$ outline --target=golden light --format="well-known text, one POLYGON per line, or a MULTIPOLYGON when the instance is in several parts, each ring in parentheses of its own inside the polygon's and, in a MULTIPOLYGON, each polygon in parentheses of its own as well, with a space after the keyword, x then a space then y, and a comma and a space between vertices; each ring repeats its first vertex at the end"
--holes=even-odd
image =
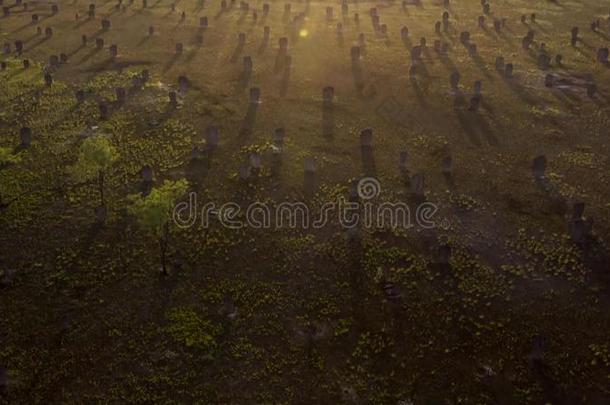
POLYGON ((307 37, 309 33, 308 32, 306 29, 301 29, 299 32, 299 36, 302 37, 307 37))

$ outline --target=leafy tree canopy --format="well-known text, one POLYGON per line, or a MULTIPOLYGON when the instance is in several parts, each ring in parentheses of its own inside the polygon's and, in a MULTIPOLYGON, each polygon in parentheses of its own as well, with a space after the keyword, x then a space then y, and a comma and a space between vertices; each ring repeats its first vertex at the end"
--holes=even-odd
POLYGON ((136 217, 141 226, 153 232, 160 237, 163 235, 163 229, 166 223, 170 220, 176 200, 186 193, 188 187, 188 183, 185 179, 177 181, 170 181, 166 180, 161 186, 153 189, 150 194, 144 197, 139 194, 129 196, 132 203, 128 209, 130 213, 136 217))
POLYGON ((19 162, 21 158, 22 157, 18 154, 16 155, 12 153, 12 149, 7 147, 0 147, 0 165, 5 165, 19 162))
POLYGON ((98 176, 100 172, 107 170, 118 157, 118 153, 107 137, 102 135, 95 135, 84 140, 80 147, 77 163, 72 168, 72 172, 75 178, 79 181, 90 180, 98 176))

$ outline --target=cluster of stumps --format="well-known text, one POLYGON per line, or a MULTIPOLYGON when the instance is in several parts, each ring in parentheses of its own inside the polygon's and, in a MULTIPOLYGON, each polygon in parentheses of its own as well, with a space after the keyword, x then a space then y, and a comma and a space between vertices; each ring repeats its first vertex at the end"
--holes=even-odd
MULTIPOLYGON (((545 43, 537 41, 535 27, 537 23, 537 14, 522 15, 519 22, 528 28, 521 41, 522 51, 532 53, 544 78, 544 87, 551 88, 560 85, 562 80, 558 74, 549 72, 552 68, 561 68, 566 62, 562 54, 550 52, 545 43)), ((447 58, 451 45, 440 39, 435 39, 431 50, 425 37, 419 38, 417 45, 413 45, 408 26, 402 26, 399 31, 402 42, 409 47, 411 63, 408 76, 414 81, 426 76, 425 55, 434 51, 440 59, 447 58)), ((584 244, 592 233, 593 219, 585 217, 585 203, 576 200, 568 211, 566 227, 575 243, 584 244)), ((448 83, 452 91, 455 109, 467 106, 468 112, 477 113, 483 102, 483 80, 475 80, 469 101, 465 101, 461 89, 461 74, 456 70, 449 74, 448 83)), ((131 89, 120 87, 114 88, 115 102, 98 101, 98 120, 108 120, 113 109, 120 109, 125 105, 130 90, 137 90, 150 81, 150 70, 144 69, 132 78, 131 89)), ((425 201, 425 178, 423 173, 409 173, 408 153, 402 150, 399 154, 399 171, 413 201, 425 201)), ((491 3, 487 0, 481 0, 481 13, 473 23, 480 30, 491 30, 500 33, 507 27, 508 19, 495 17, 491 11, 491 3)), ((221 132, 218 126, 211 125, 205 128, 205 147, 194 146, 191 155, 191 162, 199 162, 206 156, 210 156, 220 145, 221 132)), ((259 152, 251 152, 238 169, 239 181, 246 183, 260 175, 264 164, 264 156, 259 152)), ((543 154, 533 158, 532 173, 537 183, 551 198, 561 200, 560 196, 546 176, 547 160, 543 154)), ((366 41, 365 34, 359 33, 356 44, 350 48, 351 68, 356 80, 356 86, 363 86, 361 78, 361 61, 366 41)), ((278 42, 278 50, 274 70, 288 76, 292 65, 288 36, 282 36, 278 42)), ((169 108, 180 108, 181 100, 192 87, 192 81, 183 74, 166 97, 169 108)), ((69 53, 62 52, 57 55, 51 55, 42 73, 47 86, 53 86, 53 75, 63 65, 69 63, 69 53)), ((272 132, 272 170, 280 164, 287 130, 281 127, 272 132)), ((30 59, 23 58, 25 41, 18 39, 3 44, 2 53, 21 58, 22 69, 31 68, 30 59)), ((443 0, 444 10, 434 25, 435 34, 447 33, 453 28, 449 0, 443 0)), ((363 160, 371 159, 374 143, 374 134, 372 128, 364 128, 359 135, 363 160)), ((496 73, 508 81, 514 80, 514 64, 498 54, 494 62, 496 73)), ((383 23, 379 7, 373 7, 367 12, 376 35, 390 36, 387 24, 383 23)), ((470 31, 460 31, 459 42, 474 60, 480 58, 477 46, 472 40, 470 31)), ((322 111, 331 115, 335 102, 335 88, 329 85, 322 88, 322 111)), ((384 294, 391 301, 400 299, 401 294, 397 285, 384 273, 381 284, 384 294)), ((31 13, 31 25, 36 28, 36 35, 47 39, 55 36, 53 27, 37 25, 42 21, 40 14, 31 13)), ((307 156, 303 162, 306 191, 316 175, 316 160, 307 156)), ((106 49, 112 59, 120 58, 119 44, 106 44, 103 38, 96 37, 93 45, 99 50, 106 49)), ((144 194, 150 192, 154 181, 154 169, 145 165, 140 171, 144 194)), ((437 263, 440 269, 450 266, 451 246, 440 245, 437 254, 437 263)), ((11 18, 13 9, 20 7, 25 12, 29 11, 29 3, 17 0, 10 6, 0 0, 3 18, 11 18)), ((250 87, 248 113, 254 114, 262 98, 260 87, 250 87)), ((534 365, 541 362, 545 342, 543 337, 535 337, 531 357, 534 365)), ((439 167, 447 181, 452 181, 453 159, 448 155, 442 157, 439 167)), ((199 16, 196 43, 202 45, 210 22, 207 16, 199 16)), ((582 40, 580 28, 575 26, 566 35, 566 44, 577 48, 582 40)), ((19 132, 21 149, 31 146, 33 135, 31 127, 22 127, 19 132)), ((604 21, 597 19, 590 24, 590 31, 610 33, 610 16, 604 21)), ((289 20, 292 31, 298 32, 305 22, 306 14, 301 11, 289 20)), ((243 56, 243 77, 246 84, 253 71, 252 56, 243 56)), ((597 48, 595 63, 609 65, 609 51, 607 47, 597 48)), ((257 22, 260 10, 251 9, 249 3, 241 1, 238 8, 257 22)), ((6 369, 0 365, 0 394, 6 391, 9 383, 6 369)), ((75 20, 96 18, 96 5, 89 4, 85 17, 75 14, 75 20)), ((598 89, 594 80, 584 83, 588 97, 595 97, 598 89)), ((84 103, 90 95, 78 88, 73 95, 77 103, 84 103)), ((112 30, 112 21, 103 17, 100 21, 101 33, 112 30)), ((236 0, 222 0, 220 4, 221 12, 237 6, 236 0)), ((349 198, 353 203, 360 200, 355 183, 349 189, 349 198)), ((240 32, 237 36, 237 48, 242 49, 246 43, 246 33, 240 32)), ((182 54, 185 48, 181 41, 171 45, 176 56, 182 54)), ((343 17, 349 16, 348 1, 341 0, 340 11, 343 17)), ((270 41, 271 27, 263 26, 263 45, 270 41)), ((326 21, 334 21, 334 7, 325 7, 326 21)), ((93 40, 86 35, 81 35, 81 47, 89 46, 93 40)), ((347 234, 356 244, 359 238, 356 227, 347 234)), ((60 12, 58 4, 50 4, 50 13, 54 15, 60 12)), ((264 3, 261 12, 263 16, 271 12, 270 4, 264 3)), ((290 3, 284 5, 284 14, 289 17, 293 9, 290 3)), ((343 23, 336 24, 337 35, 341 37, 344 31, 343 23)), ((0 71, 10 69, 6 61, 0 61, 0 71)), ((357 26, 361 21, 361 16, 357 12, 352 17, 357 26)), ((115 8, 125 10, 127 5, 118 0, 115 8)), ((150 25, 147 31, 148 36, 155 35, 155 26, 150 25)), ((182 11, 179 17, 181 22, 187 19, 186 12, 182 11)), ((7 283, 11 276, 7 274, 0 284, 7 283)), ((148 0, 142 0, 141 7, 148 8, 148 0)), ((403 1, 402 8, 416 3, 403 1)), ((171 10, 176 12, 176 6, 172 3, 171 10)))
MULTIPOLYGON (((521 16, 520 23, 530 28, 522 39, 522 49, 527 52, 536 52, 538 68, 542 71, 548 71, 554 65, 559 68, 565 62, 562 54, 551 55, 544 42, 537 42, 535 30, 536 14, 521 16)), ((426 37, 419 38, 419 45, 412 46, 408 27, 404 26, 400 29, 400 36, 403 42, 410 47, 411 63, 409 74, 412 81, 427 74, 424 55, 429 52, 426 37)), ((476 26, 481 30, 492 29, 499 34, 506 26, 508 18, 499 18, 491 14, 491 5, 488 0, 481 0, 481 15, 476 18, 476 26)), ((292 65, 288 37, 280 37, 278 43, 279 47, 275 65, 275 70, 288 75, 292 65)), ((404 151, 400 156, 400 167, 414 196, 424 196, 424 179, 421 173, 410 176, 407 169, 407 156, 404 151)), ((262 164, 262 155, 254 152, 238 171, 239 179, 246 181, 260 172, 262 164)), ((128 91, 123 86, 115 89, 116 100, 113 105, 106 102, 99 102, 99 120, 108 120, 112 108, 121 108, 126 101, 128 91)), ((206 149, 193 148, 192 159, 200 159, 203 153, 210 153, 217 148, 220 136, 219 128, 212 126, 206 129, 206 149)), ((357 44, 350 49, 352 71, 356 78, 356 86, 363 86, 358 79, 361 69, 360 64, 366 37, 360 32, 357 44)), ((574 209, 573 221, 570 226, 577 240, 590 231, 591 222, 582 220, 583 206, 577 203, 574 209)), ((69 60, 66 53, 50 56, 43 73, 46 86, 53 86, 53 73, 69 60)), ((168 92, 168 104, 174 108, 179 107, 180 99, 189 89, 191 81, 185 76, 179 76, 176 89, 168 92)), ((452 26, 449 0, 444 0, 443 5, 445 9, 434 25, 434 31, 438 34, 449 32, 452 26)), ((454 95, 454 107, 459 108, 465 103, 463 94, 460 90, 460 73, 456 70, 449 75, 449 83, 454 95)), ((389 35, 387 25, 382 23, 380 11, 376 6, 369 10, 370 20, 375 32, 383 36, 389 35)), ((477 80, 467 108, 472 112, 477 112, 482 104, 483 92, 483 81, 477 80)), ((514 66, 499 54, 495 60, 495 70, 507 80, 512 80, 514 66)), ((469 31, 461 31, 458 40, 467 50, 470 57, 478 58, 477 45, 473 42, 469 31)), ((3 46, 3 54, 20 57, 24 51, 24 40, 16 40, 12 43, 6 42, 3 46)), ((273 135, 273 147, 276 164, 284 146, 284 128, 277 128, 273 135)), ((360 136, 363 156, 370 154, 373 146, 373 129, 364 129, 360 136)), ((323 110, 331 111, 336 90, 331 86, 322 88, 323 110)), ((261 100, 261 89, 253 86, 249 91, 249 111, 255 111, 261 100)), ((451 45, 437 38, 433 45, 433 50, 441 58, 447 57, 451 45)), ((197 43, 203 44, 203 32, 209 28, 209 18, 201 15, 198 19, 197 43)), ((545 157, 539 156, 534 159, 533 169, 537 179, 544 179, 545 157)), ((316 165, 314 158, 306 158, 304 164, 306 183, 315 175, 316 165)), ((132 88, 141 88, 150 78, 150 72, 146 69, 133 78, 132 88)), ((593 32, 610 31, 610 16, 606 21, 596 20, 591 23, 590 28, 593 32)), ((289 20, 293 31, 298 31, 305 21, 306 14, 302 11, 289 20)), ((251 56, 243 56, 243 78, 249 78, 253 70, 253 62, 251 56)), ((31 143, 32 133, 31 128, 23 127, 20 132, 21 146, 26 147, 31 143)), ((3 17, 10 17, 12 8, 20 6, 27 12, 29 3, 16 0, 13 6, 3 6, 3 17)), ((570 46, 577 47, 580 41, 580 27, 572 27, 569 38, 570 46)), ((251 10, 248 2, 240 1, 239 10, 250 15, 255 22, 258 18, 258 10, 251 10)), ((441 163, 442 171, 446 177, 451 177, 452 163, 451 156, 446 156, 441 163)), ((597 63, 608 64, 609 51, 607 47, 597 49, 597 63)), ((51 38, 54 34, 53 27, 36 26, 36 34, 51 38)), ((544 76, 544 86, 552 88, 559 80, 556 74, 548 73, 544 76)), ((587 95, 594 98, 598 87, 593 81, 585 83, 587 95)), ((100 23, 101 32, 107 32, 113 28, 109 18, 101 18, 100 23)), ((109 44, 108 49, 110 58, 119 58, 118 44, 109 44)), ((221 0, 221 12, 235 6, 236 0, 221 0)), ((96 19, 96 4, 90 4, 85 18, 96 19)), ((246 43, 246 34, 242 32, 237 35, 237 46, 242 49, 246 43)), ((87 96, 83 90, 77 90, 74 95, 78 103, 84 102, 87 96)), ((346 0, 342 0, 340 9, 343 17, 349 16, 349 8, 346 0)), ((144 182, 152 177, 152 169, 146 166, 142 171, 144 182)), ((270 26, 264 26, 263 44, 268 43, 271 30, 270 26)), ((326 7, 326 21, 333 21, 334 7, 326 7)), ((102 37, 95 37, 96 49, 103 49, 106 45, 102 37)), ((184 44, 178 41, 175 45, 175 54, 181 54, 184 50, 184 44)), ((288 3, 284 6, 284 16, 290 16, 292 4, 288 3)), ((40 20, 39 14, 31 14, 31 24, 36 25, 40 20)), ((272 7, 266 2, 262 9, 262 14, 267 15, 272 7)), ((50 11, 53 15, 59 12, 58 4, 51 4, 50 11)), ((82 34, 82 46, 88 46, 90 39, 82 34)), ((119 0, 115 8, 125 10, 127 6, 119 0)), ((28 69, 31 65, 29 59, 23 59, 23 68, 28 69)), ((342 35, 343 23, 337 23, 337 34, 342 35)), ((155 26, 149 26, 147 35, 155 35, 155 26)), ((356 24, 360 24, 360 15, 356 12, 353 17, 356 24)), ((185 21, 187 16, 185 12, 180 12, 180 20, 185 21)), ((142 8, 148 8, 148 0, 142 0, 142 8)), ((2 61, 0 68, 4 70, 8 68, 7 63, 2 61)), ((403 0, 402 8, 413 4, 403 0)), ((173 3, 171 8, 174 12, 177 7, 173 3)), ((77 20, 84 17, 75 14, 77 20)))

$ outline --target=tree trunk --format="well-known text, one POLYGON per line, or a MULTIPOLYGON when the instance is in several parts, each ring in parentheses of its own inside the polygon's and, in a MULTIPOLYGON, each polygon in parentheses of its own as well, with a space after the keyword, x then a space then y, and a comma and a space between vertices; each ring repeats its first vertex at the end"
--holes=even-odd
POLYGON ((161 254, 161 262, 162 268, 161 272, 163 276, 167 276, 168 274, 166 264, 166 247, 165 242, 162 237, 161 239, 160 237, 159 244, 160 242, 161 254))
POLYGON ((98 179, 99 181, 99 191, 101 206, 105 206, 104 184, 105 181, 104 176, 104 172, 100 170, 99 173, 98 179))
POLYGON ((167 250, 169 239, 169 224, 170 223, 166 222, 163 227, 163 231, 162 235, 159 240, 161 251, 161 255, 162 275, 166 276, 168 275, 167 266, 167 250))

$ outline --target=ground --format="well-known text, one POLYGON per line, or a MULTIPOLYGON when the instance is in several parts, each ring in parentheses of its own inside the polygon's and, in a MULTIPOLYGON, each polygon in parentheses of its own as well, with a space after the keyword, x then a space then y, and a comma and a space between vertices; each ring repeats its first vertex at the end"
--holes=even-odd
POLYGON ((219 1, 177 2, 174 12, 168 0, 142 2, 96 2, 96 18, 87 19, 88 2, 58 1, 59 13, 51 13, 51 3, 30 1, 27 9, 4 0, 12 13, 0 19, 1 43, 10 42, 12 53, 1 57, 8 65, 0 74, 0 147, 10 149, 13 161, 0 164, 0 365, 6 369, 9 383, 0 399, 10 403, 215 403, 548 404, 610 403, 609 185, 610 68, 596 60, 597 50, 609 43, 608 0, 550 1, 491 0, 485 29, 476 27, 483 8, 478 0, 440 2, 350 2, 345 16, 339 3, 295 2, 286 14, 283 2, 272 2, 265 17, 262 1, 252 1, 247 12, 236 2, 223 11, 219 1), (132 195, 141 192, 141 168, 153 167, 156 187, 166 180, 187 179, 200 204, 234 202, 244 207, 253 202, 305 201, 315 213, 325 203, 349 194, 350 184, 364 176, 377 178, 382 189, 376 200, 420 204, 405 180, 416 173, 425 174, 425 201, 437 206, 434 228, 363 228, 353 239, 335 217, 323 229, 230 229, 213 220, 209 226, 170 227, 169 276, 160 276, 159 242, 128 213, 132 195), (106 176, 107 220, 97 224, 93 210, 99 205, 96 183, 76 180, 70 175, 84 137, 107 135, 119 155, 106 176), (586 202, 585 217, 594 219, 592 235, 576 239, 570 229, 572 203, 586 202), (262 153, 263 168, 258 175, 242 181, 237 171, 253 150, 262 153), (215 151, 191 160, 192 147, 206 148, 205 129, 217 125, 221 139, 215 151), (418 75, 410 76, 411 50, 425 35, 427 42, 418 75), (280 164, 272 153, 273 131, 282 126, 286 133, 280 164), (477 112, 468 108, 475 80, 482 80, 482 105, 477 112), (548 161, 544 179, 534 179, 531 161, 543 153, 548 161), (313 190, 309 190, 303 162, 309 156, 317 161, 313 190), (499 55, 514 66, 514 78, 505 78, 494 66, 499 55), (373 128, 373 152, 360 149, 360 130, 373 128), (286 35, 292 67, 283 66, 278 40, 286 35), (375 6, 388 34, 374 30, 368 10, 375 6), (552 66, 542 71, 536 62, 544 42, 552 66), (362 31, 366 38, 357 64, 349 56, 362 31), (478 53, 471 57, 459 37, 467 29, 478 53), (32 145, 20 148, 20 128, 31 127, 32 145), (49 56, 66 53, 68 62, 50 69, 49 56), (449 30, 434 33, 445 9, 449 14, 449 30), (398 168, 400 151, 408 151, 408 176, 398 168), (435 39, 450 44, 447 57, 433 50, 435 39), (333 104, 323 103, 322 88, 334 86, 333 104), (250 87, 260 87, 261 103, 249 104, 250 87), (452 156, 451 178, 442 174, 441 160, 452 156), (132 80, 146 68, 151 79, 139 87, 132 80), (253 74, 245 77, 242 57, 252 56, 253 74), (521 38, 533 29, 534 43, 524 51, 521 38), (460 71, 459 90, 451 89, 449 75, 460 71), (570 45, 571 27, 580 26, 580 41, 570 45), (444 245, 452 247, 448 264, 437 253, 444 245), (116 101, 116 87, 128 90, 124 105, 116 101), (178 76, 188 77, 189 91, 178 89, 178 76), (507 18, 499 33, 493 27, 493 18, 507 18), (556 75, 554 88, 544 86, 546 74, 556 75), (109 106, 109 118, 100 118, 99 103, 109 106), (15 55, 13 42, 23 40, 23 55, 15 55), (168 92, 178 91, 178 106, 170 105, 168 92), (396 298, 381 287, 390 284, 400 292, 396 298), (302 11, 307 16, 301 25, 290 22, 302 11), (596 82, 598 93, 588 96, 586 86, 596 82), (263 41, 263 26, 271 27, 269 42, 263 41), (237 46, 239 32, 247 33, 244 46, 237 46), (51 72, 53 83, 46 86, 43 71, 51 72), (100 28, 103 17, 112 21, 109 30, 100 28), (201 16, 208 16, 208 28, 198 27, 201 16), (110 57, 109 45, 118 45, 118 56, 110 57), (79 104, 74 95, 84 89, 85 100, 79 104), (104 38, 104 49, 96 49, 95 38, 104 38), (589 27, 596 18, 602 23, 596 32, 589 27), (182 55, 174 52, 177 41, 184 44, 182 55), (326 7, 334 7, 332 20, 326 19, 326 7), (53 36, 45 39, 44 28, 53 27, 53 36), (400 37, 403 25, 409 28, 409 38, 400 37), (23 58, 31 59, 32 67, 23 69, 23 58), (561 67, 553 58, 563 54, 561 67))

